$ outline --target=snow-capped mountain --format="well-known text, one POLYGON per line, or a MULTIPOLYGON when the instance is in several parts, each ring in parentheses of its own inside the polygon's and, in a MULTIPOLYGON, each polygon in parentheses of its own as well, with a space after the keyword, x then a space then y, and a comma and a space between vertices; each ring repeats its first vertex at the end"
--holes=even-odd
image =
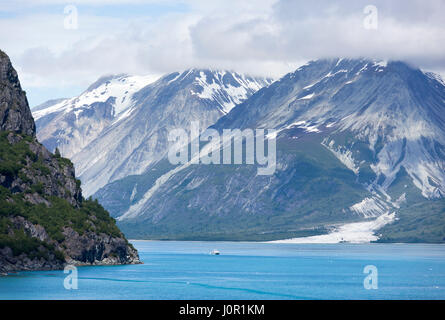
POLYGON ((160 77, 155 75, 143 76, 113 75, 100 78, 78 97, 66 99, 51 100, 32 109, 38 132, 39 139, 52 151, 57 147, 65 157, 72 157, 92 141, 108 126, 113 122, 117 122, 126 116, 134 105, 133 94, 156 80, 160 77))
MULTIPOLYGON (((126 232, 137 237, 196 239, 200 238, 225 239, 230 235, 232 239, 278 239, 284 237, 322 234, 336 229, 338 225, 360 221, 377 221, 367 239, 378 239, 372 232, 393 220, 392 234, 384 233, 381 239, 399 239, 405 237, 416 237, 405 224, 421 205, 435 203, 427 224, 439 220, 445 193, 445 87, 438 77, 400 62, 382 62, 363 59, 331 59, 311 62, 259 91, 225 115, 212 127, 218 130, 241 128, 272 128, 278 130, 277 142, 277 169, 273 176, 258 176, 254 166, 214 166, 198 165, 168 166, 166 161, 160 161, 143 174, 111 184, 96 194, 115 215, 126 232), (117 204, 109 201, 124 183, 131 186, 131 191, 124 189, 124 199, 117 204)), ((442 240, 439 230, 434 241, 442 240)))
POLYGON ((60 100, 33 108, 40 141, 51 150, 58 148, 63 156, 71 158, 75 165, 77 174, 82 181, 83 194, 90 195, 108 183, 127 176, 143 173, 154 163, 165 155, 167 143, 167 133, 170 128, 180 126, 188 127, 190 121, 199 120, 203 126, 209 126, 232 109, 235 105, 245 100, 256 91, 272 82, 270 79, 256 78, 228 71, 220 71, 191 69, 162 76, 137 76, 119 75, 100 78, 78 97, 60 100))

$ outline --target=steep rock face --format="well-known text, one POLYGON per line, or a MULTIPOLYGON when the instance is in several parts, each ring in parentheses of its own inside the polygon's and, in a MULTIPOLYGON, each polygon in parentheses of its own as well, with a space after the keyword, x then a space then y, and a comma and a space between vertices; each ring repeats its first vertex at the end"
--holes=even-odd
POLYGON ((55 196, 63 199, 70 203, 72 206, 79 207, 82 201, 82 196, 80 187, 80 183, 75 177, 74 168, 69 160, 52 155, 48 150, 34 139, 28 136, 7 132, 1 132, 1 138, 3 143, 7 144, 2 151, 3 161, 14 165, 13 172, 8 171, 5 164, 1 167, 5 168, 0 174, 0 185, 8 189, 13 193, 24 193, 34 186, 39 186, 40 194, 25 194, 26 199, 35 204, 46 202, 43 196, 55 196), (25 153, 19 154, 15 149, 26 149, 25 153), (5 154, 9 150, 12 154, 16 153, 15 157, 5 154), (14 163, 20 160, 20 164, 14 163), (13 174, 17 171, 17 175, 13 174))
POLYGON ((22 133, 33 136, 35 135, 35 124, 24 92, 21 88, 17 73, 12 66, 8 56, 4 52, 0 51, 0 130, 5 130, 22 133))
POLYGON ((19 270, 58 269, 67 263, 79 265, 90 264, 118 264, 139 262, 137 251, 131 246, 116 226, 114 221, 97 202, 83 199, 80 186, 80 181, 76 179, 73 164, 58 154, 53 155, 35 139, 35 125, 28 106, 25 94, 21 89, 16 73, 6 55, 0 51, 0 69, 2 73, 0 84, 1 110, 3 114, 0 135, 0 273, 19 270))

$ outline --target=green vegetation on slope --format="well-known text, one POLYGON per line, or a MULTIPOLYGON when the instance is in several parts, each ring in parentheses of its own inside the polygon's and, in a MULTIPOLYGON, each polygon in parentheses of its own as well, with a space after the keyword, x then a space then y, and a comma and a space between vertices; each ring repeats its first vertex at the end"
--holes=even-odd
MULTIPOLYGON (((13 134, 12 138, 18 140, 12 144, 8 141, 9 132, 0 132, 0 175, 4 177, 4 181, 19 181, 25 188, 24 192, 14 192, 4 186, 0 185, 0 248, 10 247, 15 255, 25 253, 31 257, 46 257, 48 251, 53 253, 58 258, 63 259, 63 254, 55 250, 54 245, 33 238, 23 230, 13 225, 12 221, 13 217, 22 217, 33 224, 42 226, 50 238, 60 243, 65 240, 63 233, 64 227, 70 227, 81 235, 90 232, 118 237, 122 236, 113 219, 103 207, 95 200, 90 199, 81 201, 78 207, 71 204, 65 199, 44 194, 45 185, 41 182, 33 183, 33 179, 38 176, 51 175, 50 170, 46 163, 30 150, 30 144, 36 143, 32 137, 24 135, 13 134), (37 204, 26 200, 26 195, 31 196, 38 193, 39 198, 45 200, 37 204)), ((61 167, 68 165, 72 166, 71 161, 58 156, 54 156, 61 167)), ((80 181, 76 179, 76 184, 80 188, 80 181)))
POLYGON ((441 243, 445 242, 445 199, 440 199, 436 200, 428 200, 402 208, 398 212, 396 221, 383 227, 378 233, 382 235, 378 242, 389 242, 432 243, 441 243))
POLYGON ((50 238, 60 243, 65 240, 63 232, 64 227, 70 227, 82 236, 86 232, 93 232, 99 234, 103 233, 115 237, 120 237, 121 233, 115 224, 115 220, 111 218, 102 206, 95 200, 84 200, 79 208, 75 208, 65 200, 55 197, 48 197, 49 207, 45 204, 33 204, 24 200, 22 194, 13 194, 6 188, 0 186, 0 248, 7 246, 12 248, 15 256, 21 253, 33 253, 40 245, 44 244, 49 249, 54 247, 44 243, 13 227, 10 218, 19 216, 23 217, 35 225, 42 225, 50 238))
POLYGON ((62 231, 64 226, 69 226, 81 235, 87 232, 91 231, 98 234, 103 233, 109 234, 116 237, 120 236, 120 232, 115 224, 115 220, 111 218, 102 206, 95 200, 88 199, 83 201, 80 208, 75 208, 65 200, 52 196, 46 198, 51 205, 41 204, 33 204, 24 200, 22 194, 13 194, 6 188, 0 186, 0 219, 8 217, 21 216, 25 218, 34 224, 38 224, 44 227, 50 237, 59 241, 63 241, 62 231))
MULTIPOLYGON (((37 156, 31 151, 29 147, 29 143, 32 142, 32 137, 21 135, 20 136, 22 139, 17 143, 12 146, 7 139, 9 132, 0 132, 0 174, 7 176, 14 176, 18 174, 20 169, 24 168, 26 164, 27 157, 33 161, 37 161, 37 156)), ((39 165, 43 165, 40 162, 39 165)))

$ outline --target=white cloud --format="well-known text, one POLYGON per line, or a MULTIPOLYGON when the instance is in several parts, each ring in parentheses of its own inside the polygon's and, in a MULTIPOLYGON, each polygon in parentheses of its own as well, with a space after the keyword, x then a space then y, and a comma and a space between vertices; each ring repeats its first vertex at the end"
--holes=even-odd
MULTIPOLYGON (((3 49, 9 54, 20 73, 23 85, 31 90, 35 87, 68 86, 86 86, 103 74, 127 72, 125 73, 142 74, 174 71, 191 67, 208 67, 234 69, 255 74, 277 76, 289 71, 306 60, 332 56, 369 57, 406 60, 429 70, 445 71, 445 19, 441 16, 445 10, 445 1, 372 1, 378 10, 378 30, 363 29, 364 9, 369 1, 316 1, 306 2, 285 0, 237 1, 191 1, 186 3, 187 10, 180 12, 173 10, 150 16, 144 12, 120 15, 119 10, 142 4, 140 0, 86 1, 72 1, 79 6, 79 29, 66 31, 63 27, 63 7, 67 2, 61 0, 39 1, 18 0, 15 8, 11 5, 4 5, 0 17, 0 35, 3 49), (45 10, 45 5, 60 5, 60 13, 45 10), (101 12, 104 7, 113 9, 111 16, 101 12), (10 18, 6 18, 8 10, 12 13, 10 18), (88 4, 88 10, 81 11, 88 4)), ((173 1, 166 2, 173 6, 179 2, 173 1)), ((159 1, 149 1, 155 5, 159 1)))

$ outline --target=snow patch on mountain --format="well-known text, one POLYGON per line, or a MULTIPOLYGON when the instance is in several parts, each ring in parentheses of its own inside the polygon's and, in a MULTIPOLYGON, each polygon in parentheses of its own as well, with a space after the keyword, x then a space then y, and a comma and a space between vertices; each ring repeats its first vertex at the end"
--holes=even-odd
POLYGON ((382 215, 388 212, 389 208, 387 204, 383 201, 375 197, 367 197, 360 202, 350 207, 349 209, 354 212, 366 218, 377 217, 382 215))
POLYGON ((442 85, 445 86, 445 81, 442 77, 442 76, 436 73, 432 72, 424 72, 429 78, 434 80, 438 82, 442 85))
POLYGON ((314 97, 314 95, 316 94, 312 93, 310 94, 309 94, 301 98, 298 99, 300 100, 308 100, 314 97))
POLYGON ((402 204, 406 202, 406 193, 404 193, 394 202, 393 203, 394 206, 399 209, 402 204))
POLYGON ((351 151, 346 148, 347 147, 341 146, 336 146, 334 140, 331 140, 328 144, 326 138, 321 144, 334 154, 337 159, 342 162, 345 166, 356 174, 360 173, 359 172, 359 168, 354 159, 351 151))
POLYGON ((74 111, 79 113, 79 110, 86 108, 97 102, 105 102, 111 97, 115 98, 113 109, 114 111, 114 116, 117 116, 128 109, 132 103, 132 95, 140 89, 157 80, 161 76, 157 75, 135 76, 119 75, 115 76, 101 77, 96 83, 96 87, 94 84, 80 95, 76 97, 64 100, 52 106, 33 112, 34 119, 37 120, 49 114, 62 111, 66 112, 74 111))
POLYGON ((197 92, 191 89, 191 93, 202 99, 213 100, 219 102, 222 107, 221 111, 225 114, 229 112, 233 107, 246 99, 253 93, 266 86, 272 82, 272 79, 262 79, 249 77, 242 74, 231 72, 217 70, 219 71, 211 71, 210 75, 204 71, 200 71, 198 77, 196 77, 195 82, 200 88, 202 92, 197 92))
POLYGON ((344 225, 338 227, 334 227, 330 233, 323 235, 295 238, 283 240, 272 241, 269 243, 318 243, 322 244, 331 243, 340 243, 344 242, 351 243, 367 243, 378 240, 379 236, 374 233, 387 224, 395 220, 395 213, 386 213, 381 215, 375 219, 368 221, 344 224, 344 225))

